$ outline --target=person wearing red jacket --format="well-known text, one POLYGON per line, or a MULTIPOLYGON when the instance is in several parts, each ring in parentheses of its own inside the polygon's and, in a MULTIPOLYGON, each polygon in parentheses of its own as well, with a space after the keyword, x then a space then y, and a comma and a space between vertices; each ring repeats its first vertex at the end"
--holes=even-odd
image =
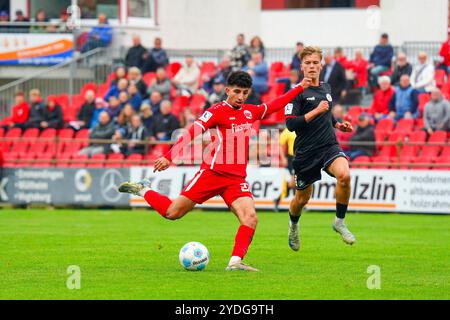
POLYGON ((448 73, 450 73, 450 27, 448 30, 448 38, 442 45, 439 54, 443 59, 442 65, 438 66, 438 69, 442 69, 446 71, 448 73))
POLYGON ((11 116, 6 118, 2 120, 2 126, 8 128, 17 127, 24 128, 25 123, 28 121, 30 108, 29 104, 25 101, 25 95, 22 91, 18 91, 15 96, 15 104, 12 108, 11 112, 11 116))
POLYGON ((373 102, 370 111, 376 121, 378 121, 383 118, 387 117, 389 113, 389 104, 395 92, 394 88, 391 85, 391 78, 387 76, 383 76, 379 78, 378 82, 380 86, 380 90, 375 93, 373 102))
POLYGON ((355 53, 355 59, 351 61, 350 62, 350 69, 354 72, 356 80, 356 87, 359 88, 367 88, 368 86, 368 60, 365 59, 361 50, 356 50, 355 53))

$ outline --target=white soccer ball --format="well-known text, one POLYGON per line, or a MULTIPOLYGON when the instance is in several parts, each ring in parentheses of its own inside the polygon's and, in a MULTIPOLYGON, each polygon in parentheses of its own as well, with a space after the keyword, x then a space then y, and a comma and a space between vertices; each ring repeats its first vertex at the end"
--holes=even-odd
POLYGON ((198 242, 189 242, 182 247, 179 254, 179 259, 180 263, 186 270, 195 271, 199 271, 205 269, 205 268, 209 261, 210 257, 208 250, 204 245, 198 242))

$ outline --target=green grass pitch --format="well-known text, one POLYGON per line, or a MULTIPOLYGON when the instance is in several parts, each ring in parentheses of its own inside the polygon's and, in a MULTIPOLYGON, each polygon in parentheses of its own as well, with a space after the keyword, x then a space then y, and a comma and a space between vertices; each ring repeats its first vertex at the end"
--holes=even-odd
POLYGON ((450 216, 401 215, 385 214, 349 214, 347 223, 359 241, 353 247, 345 245, 331 227, 333 213, 305 213, 301 221, 302 250, 297 253, 290 250, 287 243, 287 213, 259 212, 259 226, 245 261, 260 269, 261 273, 228 272, 224 270, 229 258, 238 224, 236 218, 230 212, 196 211, 176 222, 166 221, 153 211, 86 210, 2 209, 0 215, 0 299, 226 299, 446 299, 450 299, 450 216), (211 260, 205 271, 198 272, 184 271, 178 262, 178 251, 188 241, 200 241, 209 248, 211 260), (81 290, 70 290, 66 287, 67 267, 75 264, 81 269, 81 290), (371 274, 366 272, 370 265, 379 265, 381 272, 381 290, 369 290, 366 283, 371 274))

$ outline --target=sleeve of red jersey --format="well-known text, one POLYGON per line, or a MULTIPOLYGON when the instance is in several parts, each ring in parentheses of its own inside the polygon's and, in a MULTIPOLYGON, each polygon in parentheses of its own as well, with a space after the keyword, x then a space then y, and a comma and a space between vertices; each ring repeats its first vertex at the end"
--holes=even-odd
POLYGON ((201 117, 197 119, 187 132, 181 137, 177 141, 170 150, 163 156, 171 162, 180 152, 182 150, 196 137, 201 134, 202 134, 210 128, 216 125, 217 111, 209 110, 204 112, 204 113, 201 117))
POLYGON ((305 90, 301 85, 297 85, 297 86, 293 88, 283 95, 276 98, 270 102, 259 105, 257 111, 258 109, 257 119, 260 120, 264 119, 265 116, 279 111, 285 108, 285 106, 289 103, 305 90))

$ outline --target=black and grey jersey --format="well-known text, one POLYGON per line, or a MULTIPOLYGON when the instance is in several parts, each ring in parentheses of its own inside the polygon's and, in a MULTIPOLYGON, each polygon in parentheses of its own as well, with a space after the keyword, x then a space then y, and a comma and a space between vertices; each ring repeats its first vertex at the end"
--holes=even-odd
POLYGON ((331 87, 326 83, 321 82, 319 86, 312 86, 307 88, 304 92, 299 95, 289 104, 285 108, 286 124, 288 129, 297 135, 294 146, 294 152, 296 158, 302 155, 327 146, 338 145, 335 130, 336 121, 331 113, 333 100, 331 94, 331 87), (328 101, 330 105, 330 110, 320 115, 310 122, 306 123, 304 115, 317 108, 321 101, 328 101))

